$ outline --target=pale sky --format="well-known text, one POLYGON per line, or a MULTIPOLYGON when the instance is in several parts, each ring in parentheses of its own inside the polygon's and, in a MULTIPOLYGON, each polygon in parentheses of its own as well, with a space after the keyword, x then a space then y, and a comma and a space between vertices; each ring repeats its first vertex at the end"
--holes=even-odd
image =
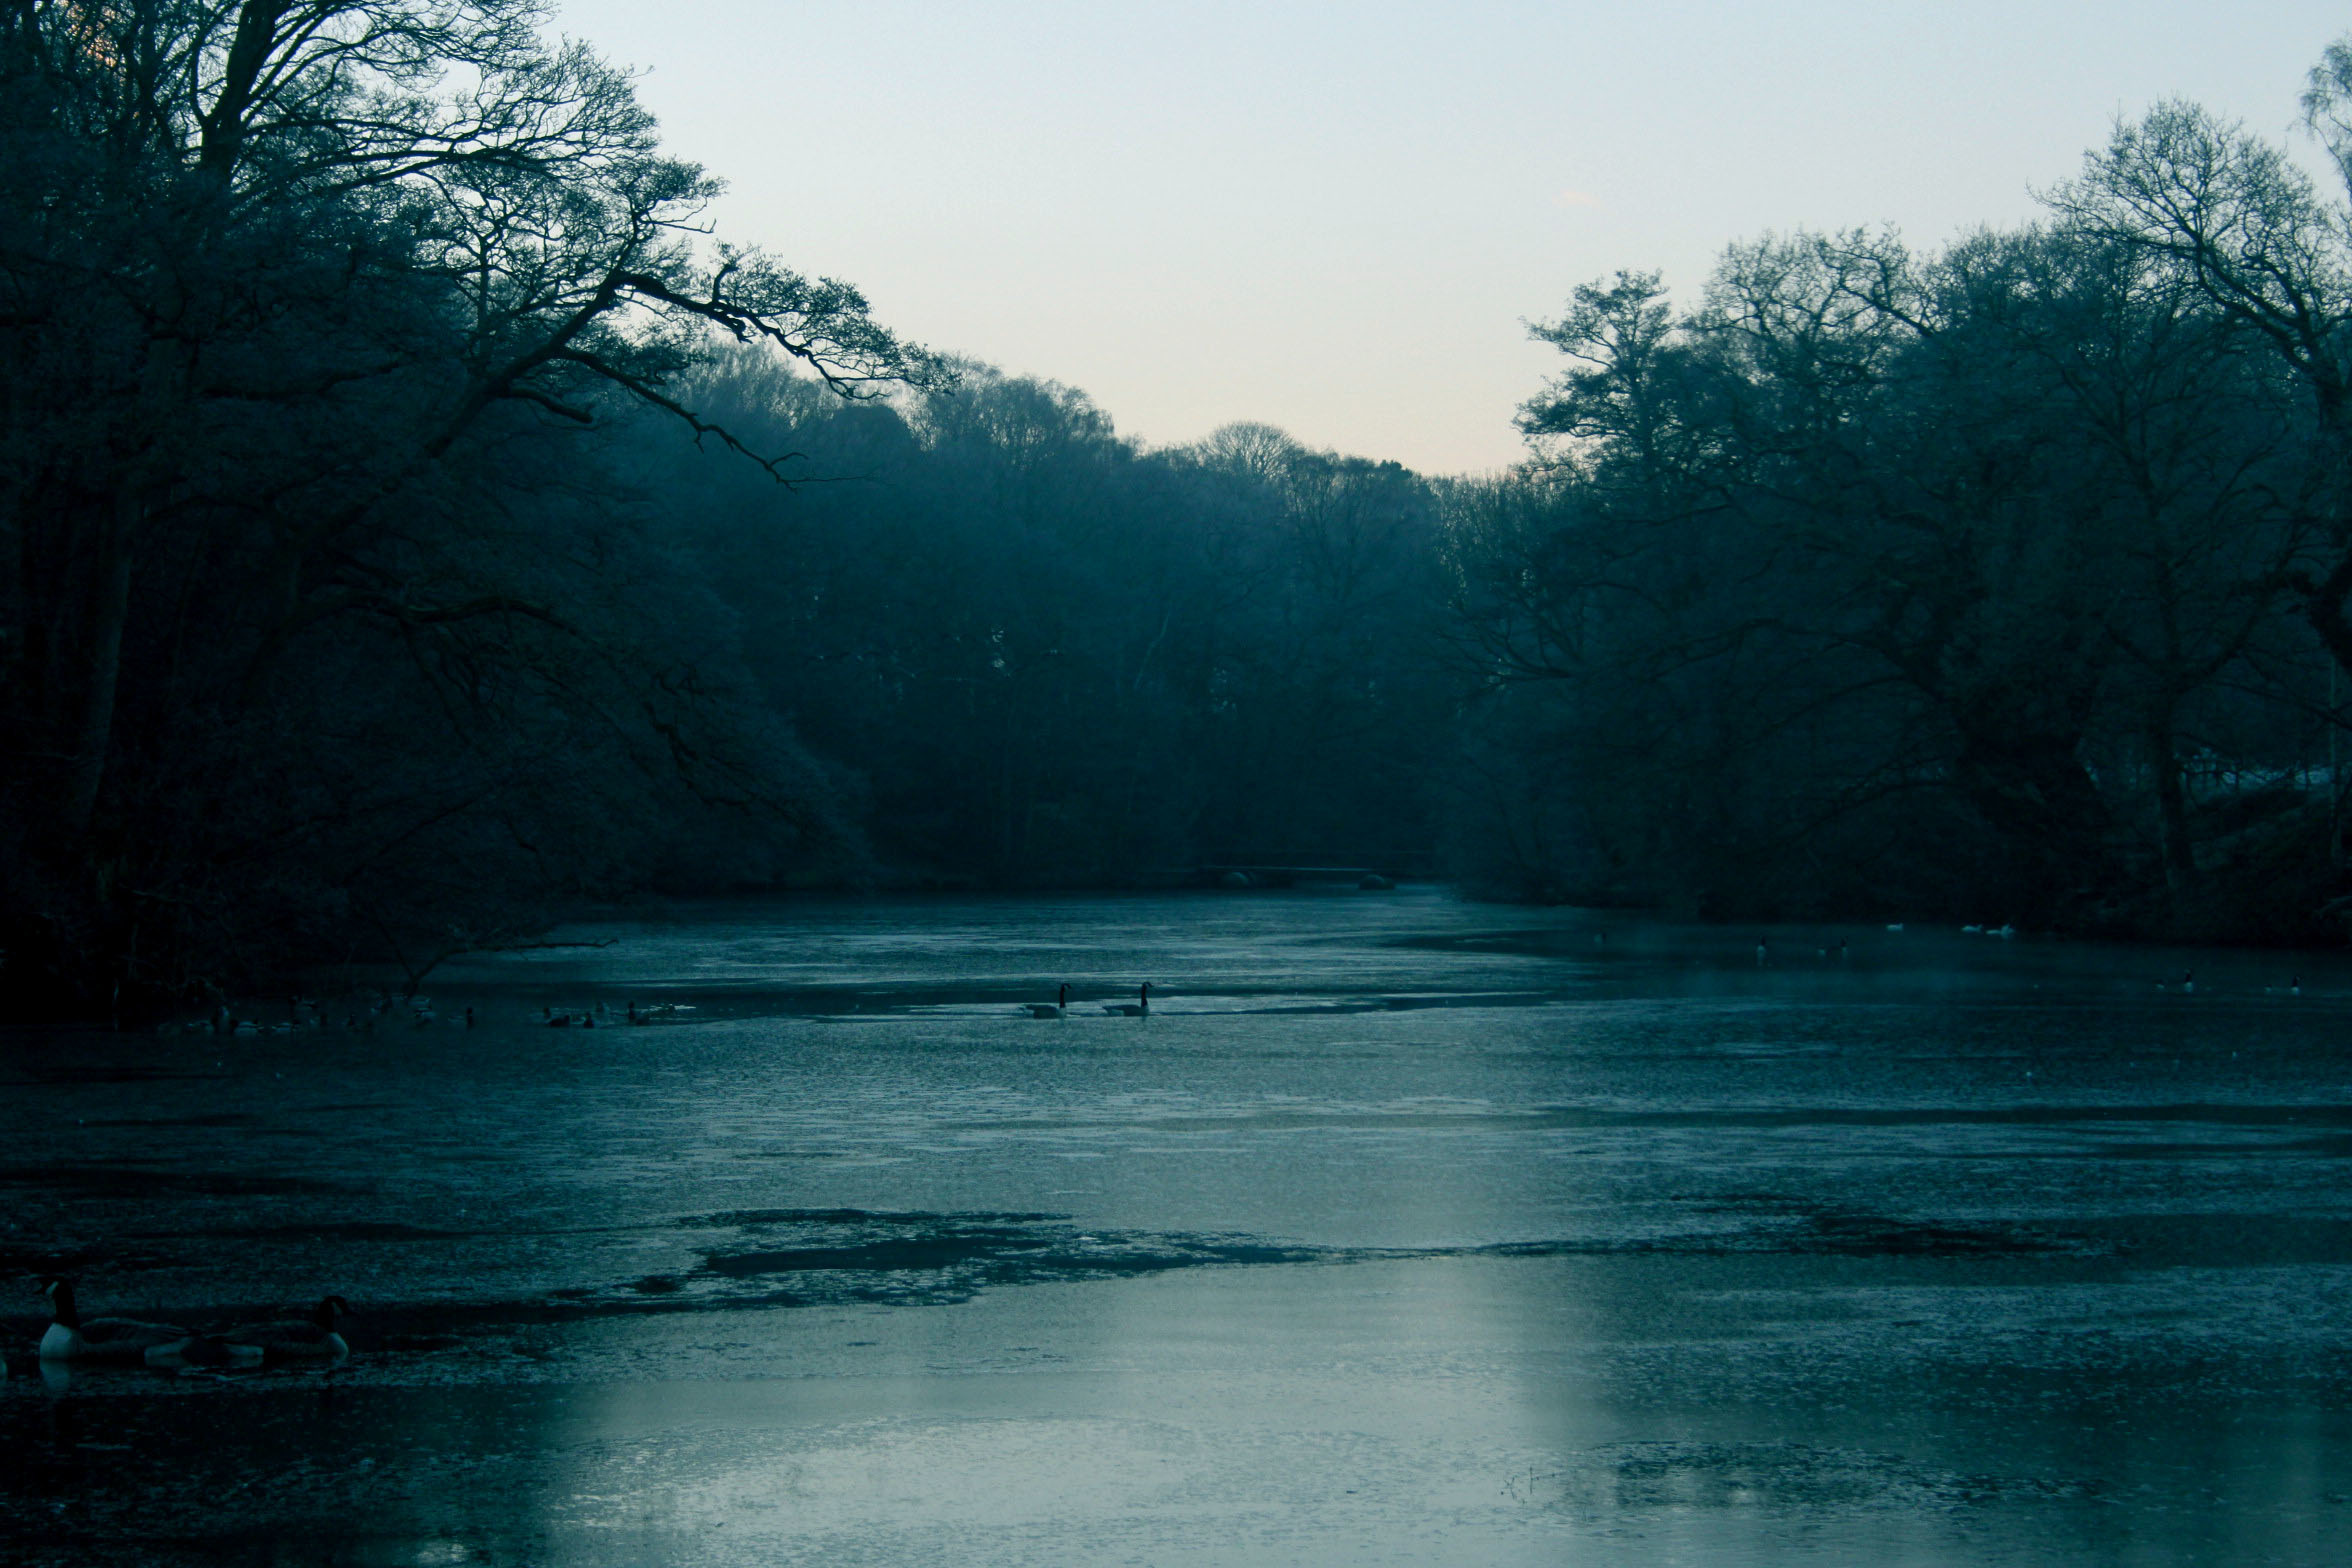
POLYGON ((1130 436, 1172 445, 1243 418, 1278 425, 1305 442, 1441 473, 1498 469, 1524 455, 1512 414, 1559 365, 1522 323, 1557 316, 1574 285, 1623 269, 1658 269, 1689 300, 1726 242, 1775 230, 1893 224, 1916 246, 2033 215, 2032 191, 2069 175, 2114 122, 2166 97, 2188 97, 2284 138, 2306 72, 2329 40, 2352 29, 2352 6, 2279 0, 2248 8, 2164 0, 1709 3, 1192 3, 688 0, 560 0, 558 26, 635 68, 670 148, 730 183, 715 216, 723 236, 863 288, 880 320, 916 341, 1085 389, 1130 436))

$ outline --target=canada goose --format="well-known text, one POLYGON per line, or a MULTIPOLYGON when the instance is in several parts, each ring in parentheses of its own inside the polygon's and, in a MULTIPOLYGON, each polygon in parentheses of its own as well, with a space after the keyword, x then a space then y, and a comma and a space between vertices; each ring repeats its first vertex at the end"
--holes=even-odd
POLYGON ((1033 1017, 1041 1019, 1056 1019, 1064 1017, 1068 1003, 1070 987, 1065 983, 1058 988, 1057 1002, 1053 1004, 1031 1003, 1027 1005, 1033 1017))
POLYGON ((347 1354, 349 1347, 336 1328, 338 1318, 351 1312, 348 1303, 339 1295, 329 1295, 321 1300, 306 1320, 281 1320, 233 1328, 216 1337, 230 1345, 253 1348, 269 1360, 334 1360, 347 1354))
POLYGON ((1140 986, 1138 1003, 1103 1004, 1103 1011, 1107 1014, 1134 1017, 1148 1016, 1151 983, 1147 981, 1140 986))
POLYGON ((258 1366, 264 1361, 264 1351, 258 1346, 236 1343, 215 1335, 196 1334, 178 1341, 149 1347, 144 1354, 144 1361, 149 1367, 175 1369, 194 1368, 207 1369, 258 1366))
POLYGON ((184 1342, 193 1337, 187 1328, 118 1318, 81 1319, 77 1309, 72 1280, 52 1275, 43 1279, 40 1288, 50 1301, 54 1318, 39 1343, 38 1357, 45 1361, 139 1362, 151 1347, 184 1342))

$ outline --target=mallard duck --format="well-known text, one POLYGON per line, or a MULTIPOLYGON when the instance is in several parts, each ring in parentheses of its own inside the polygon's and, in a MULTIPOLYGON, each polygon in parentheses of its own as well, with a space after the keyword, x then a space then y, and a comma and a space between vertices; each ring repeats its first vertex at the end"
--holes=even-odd
POLYGON ((50 1301, 54 1318, 39 1343, 38 1357, 45 1361, 140 1362, 151 1347, 185 1342, 193 1337, 190 1330, 178 1326, 115 1318, 82 1319, 78 1313, 72 1280, 51 1275, 42 1280, 40 1288, 50 1301))
POLYGON ((1132 1017, 1148 1016, 1151 983, 1147 981, 1140 986, 1138 1003, 1103 1004, 1103 1011, 1108 1014, 1132 1017))
POLYGON ((223 1332, 216 1337, 229 1345, 253 1348, 268 1360, 333 1360, 348 1354, 349 1346, 337 1330, 337 1319, 351 1312, 348 1303, 339 1295, 329 1295, 321 1300, 306 1320, 280 1320, 244 1326, 223 1332))
POLYGON ((1032 1016, 1039 1019, 1057 1019, 1065 1016, 1069 998, 1070 987, 1066 983, 1059 986, 1056 1003, 1052 1004, 1031 1003, 1027 1005, 1032 1016))

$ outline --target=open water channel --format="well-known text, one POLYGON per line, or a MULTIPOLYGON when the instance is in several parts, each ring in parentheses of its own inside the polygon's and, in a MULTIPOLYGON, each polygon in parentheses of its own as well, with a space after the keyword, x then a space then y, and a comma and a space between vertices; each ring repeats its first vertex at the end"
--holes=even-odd
POLYGON ((725 904, 563 933, 585 944, 479 960, 434 977, 438 1022, 244 1036, 6 1035, 0 1042, 0 1561, 87 1564, 2340 1564, 2352 1531, 2352 971, 2332 959, 2120 949, 1880 927, 1768 932, 1676 928, 1577 911, 1504 911, 1408 892, 725 904), (83 1309, 201 1324, 345 1294, 354 1353, 335 1369, 188 1375, 34 1367, 39 1271, 77 1273, 83 1309), (676 1008, 644 1026, 546 1027, 597 1005, 676 1008), (1028 1016, 1066 980, 1082 1000, 1065 1019, 1028 1016), (1099 1011, 1155 982, 1147 1019, 1099 1011))

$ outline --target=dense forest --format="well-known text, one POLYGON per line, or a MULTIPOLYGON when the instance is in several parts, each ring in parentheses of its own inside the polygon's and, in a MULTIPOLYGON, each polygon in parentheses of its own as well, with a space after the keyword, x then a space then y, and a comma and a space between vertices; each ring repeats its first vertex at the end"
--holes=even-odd
MULTIPOLYGON (((1792 234, 1736 245, 1687 309, 1641 272, 1585 286, 1539 331, 1565 367, 1518 412, 1530 457, 1502 476, 1430 478, 1239 423, 1191 446, 1144 447, 1081 393, 902 342, 849 286, 707 238, 712 177, 665 154, 624 73, 548 34, 532 0, 15 0, 0 24, 0 960, 13 1010, 128 1016, 354 958, 424 970, 453 951, 524 941, 583 900, 754 887, 1125 887, 1246 860, 1389 866, 1505 897, 1635 904, 1714 918, 1937 916, 2141 935, 2342 942, 2347 929, 2338 758, 2352 647, 2352 227, 2282 149, 2180 103, 2121 126, 2031 226, 1919 252, 1882 233, 1792 234)), ((2312 73, 2307 124, 2352 177, 2352 48, 2312 73)))
MULTIPOLYGON (((1654 276, 1629 273, 1577 290, 1566 315, 1537 329, 1571 365, 1521 416, 1543 459, 1504 479, 1456 488, 1449 516, 1464 638, 1494 673, 1472 746, 1507 783, 1488 822, 1561 893, 1672 903, 1701 913, 1801 916, 1918 911, 2043 927, 2202 939, 2344 940, 2342 701, 2351 658, 2352 229, 2281 149, 2177 102, 2126 125, 2047 201, 2045 221, 1919 253, 1883 233, 1774 236, 1730 248, 1695 311, 1671 310, 1654 276)), ((2352 48, 2339 44, 2309 78, 2307 125, 2352 180, 2352 48)))

